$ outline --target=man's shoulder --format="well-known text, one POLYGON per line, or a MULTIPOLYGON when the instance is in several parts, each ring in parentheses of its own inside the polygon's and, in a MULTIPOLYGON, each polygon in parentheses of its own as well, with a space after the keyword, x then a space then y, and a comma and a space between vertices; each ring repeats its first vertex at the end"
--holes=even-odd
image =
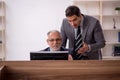
POLYGON ((63 18, 63 20, 67 21, 67 18, 63 18))
POLYGON ((68 22, 67 18, 63 18, 63 22, 67 22, 68 24, 68 22))
POLYGON ((66 27, 68 29, 72 28, 70 24, 67 19, 68 18, 64 18, 62 24, 62 28, 63 26, 65 30, 66 27))
POLYGON ((90 19, 93 20, 98 21, 98 19, 92 16, 88 15, 84 15, 85 20, 86 19, 90 19))
POLYGON ((48 47, 42 50, 40 51, 50 51, 50 48, 48 47))

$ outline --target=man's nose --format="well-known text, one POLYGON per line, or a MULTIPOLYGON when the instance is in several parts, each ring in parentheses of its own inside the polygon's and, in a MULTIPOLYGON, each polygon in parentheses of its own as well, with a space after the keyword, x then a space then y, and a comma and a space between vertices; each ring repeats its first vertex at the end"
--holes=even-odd
POLYGON ((57 43, 57 40, 54 40, 53 42, 54 44, 57 43))

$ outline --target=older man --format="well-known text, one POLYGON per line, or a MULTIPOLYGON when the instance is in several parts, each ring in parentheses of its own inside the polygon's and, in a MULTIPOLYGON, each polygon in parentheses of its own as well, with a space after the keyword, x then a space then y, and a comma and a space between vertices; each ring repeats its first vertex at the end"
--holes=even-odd
MULTIPOLYGON (((48 47, 42 51, 69 51, 70 53, 70 50, 65 48, 61 46, 62 42, 62 38, 60 32, 56 30, 52 30, 48 32, 47 35, 47 42, 49 46, 50 47, 48 47)), ((71 54, 68 54, 68 60, 72 60, 72 58, 71 54)))

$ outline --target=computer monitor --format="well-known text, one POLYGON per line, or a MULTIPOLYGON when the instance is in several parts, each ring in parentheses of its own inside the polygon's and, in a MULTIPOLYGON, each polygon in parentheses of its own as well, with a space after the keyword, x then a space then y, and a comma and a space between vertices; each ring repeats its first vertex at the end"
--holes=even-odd
POLYGON ((68 60, 68 51, 40 51, 38 52, 30 52, 30 60, 68 60))

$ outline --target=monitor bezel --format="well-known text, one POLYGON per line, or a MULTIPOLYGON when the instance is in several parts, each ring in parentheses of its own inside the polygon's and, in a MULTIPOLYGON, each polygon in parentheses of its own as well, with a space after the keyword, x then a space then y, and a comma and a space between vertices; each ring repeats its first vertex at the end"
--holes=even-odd
POLYGON ((30 60, 68 60, 68 56, 69 52, 67 51, 40 51, 36 52, 32 51, 34 52, 30 52, 30 60), (47 55, 47 56, 46 57, 46 55, 47 55))

